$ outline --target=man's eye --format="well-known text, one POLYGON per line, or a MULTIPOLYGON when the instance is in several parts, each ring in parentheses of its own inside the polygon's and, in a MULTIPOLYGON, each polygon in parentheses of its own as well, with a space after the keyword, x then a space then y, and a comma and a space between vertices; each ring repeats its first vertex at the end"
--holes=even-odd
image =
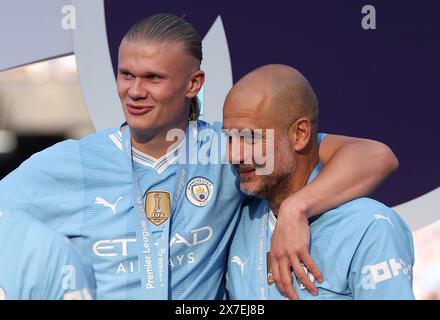
POLYGON ((121 72, 121 75, 125 78, 129 79, 133 77, 132 74, 131 74, 127 72, 121 72))
POLYGON ((161 78, 160 76, 155 74, 150 74, 152 75, 148 75, 147 78, 151 80, 160 80, 161 78))

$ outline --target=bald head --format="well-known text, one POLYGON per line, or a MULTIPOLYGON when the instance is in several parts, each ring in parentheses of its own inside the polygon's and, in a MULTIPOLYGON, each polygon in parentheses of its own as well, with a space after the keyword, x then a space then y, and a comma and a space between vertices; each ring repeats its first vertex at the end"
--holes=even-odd
POLYGON ((284 127, 288 127, 300 117, 308 117, 313 124, 317 120, 318 114, 318 101, 313 89, 307 79, 298 70, 286 65, 277 65, 273 64, 260 67, 252 71, 236 83, 227 96, 225 106, 225 112, 237 112, 243 107, 256 114, 267 119, 271 119, 284 127))
POLYGON ((240 187, 244 193, 268 199, 271 204, 271 208, 276 211, 285 196, 303 186, 318 160, 317 128, 318 102, 312 87, 305 77, 295 69, 285 65, 266 65, 253 71, 238 81, 230 91, 224 104, 223 125, 228 134, 229 156, 230 162, 235 164, 240 177, 240 187), (265 164, 272 169, 271 173, 259 175, 256 170, 261 162, 261 154, 266 155, 265 164), (242 138, 240 132, 247 131, 252 133, 252 143, 248 140, 242 138))

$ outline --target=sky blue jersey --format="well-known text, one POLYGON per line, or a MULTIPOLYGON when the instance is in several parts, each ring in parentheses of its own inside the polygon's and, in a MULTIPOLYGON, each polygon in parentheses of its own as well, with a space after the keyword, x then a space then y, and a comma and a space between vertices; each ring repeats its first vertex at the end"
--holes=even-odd
POLYGON ((47 300, 89 300, 94 298, 96 286, 92 265, 83 258, 72 245, 68 239, 58 234, 40 222, 21 212, 12 212, 0 208, 0 300, 16 300, 27 299, 38 300, 42 299, 47 300))
MULTIPOLYGON (((369 198, 360 198, 344 204, 309 221, 311 234, 310 247, 311 256, 323 274, 324 282, 320 285, 316 280, 314 283, 318 290, 318 296, 314 297, 298 281, 293 272, 294 286, 296 291, 301 299, 414 299, 412 288, 412 269, 414 262, 414 253, 412 235, 408 227, 396 212, 380 203, 369 198)), ((227 288, 231 299, 285 299, 271 280, 270 253, 270 240, 277 220, 270 209, 267 200, 250 198, 243 204, 240 221, 232 243, 228 261, 227 288)), ((319 164, 310 177, 309 183, 319 171, 319 164)), ((308 274, 309 278, 314 281, 313 276, 308 274)))
MULTIPOLYGON (((91 260, 96 275, 98 299, 142 299, 141 271, 143 264, 139 263, 137 236, 138 223, 133 198, 132 162, 128 162, 123 146, 123 134, 118 127, 90 135, 78 141, 69 140, 55 145, 33 156, 0 182, 0 206, 23 210, 70 239, 85 257, 91 260)), ((176 146, 162 158, 155 159, 136 150, 132 154, 136 178, 145 205, 156 211, 164 209, 162 203, 167 197, 171 198, 171 207, 175 205, 175 211, 171 216, 169 239, 169 299, 221 299, 224 295, 224 273, 228 247, 238 220, 238 209, 244 197, 240 191, 237 176, 233 167, 226 163, 205 164, 192 161, 184 166, 186 173, 185 181, 177 186, 183 190, 180 197, 175 198, 175 187, 180 178, 176 171, 182 166, 174 154, 177 149, 184 147, 191 158, 201 153, 224 157, 220 144, 226 145, 220 124, 212 125, 200 121, 190 124, 189 135, 194 138, 183 146, 176 146)))

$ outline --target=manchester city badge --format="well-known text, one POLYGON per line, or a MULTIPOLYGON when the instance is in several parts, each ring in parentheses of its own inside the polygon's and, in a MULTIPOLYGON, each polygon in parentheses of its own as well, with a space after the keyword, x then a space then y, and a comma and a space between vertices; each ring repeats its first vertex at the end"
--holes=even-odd
POLYGON ((213 193, 213 184, 207 179, 203 177, 193 177, 188 183, 186 189, 186 195, 188 200, 195 206, 202 207, 208 204, 212 197, 213 193))

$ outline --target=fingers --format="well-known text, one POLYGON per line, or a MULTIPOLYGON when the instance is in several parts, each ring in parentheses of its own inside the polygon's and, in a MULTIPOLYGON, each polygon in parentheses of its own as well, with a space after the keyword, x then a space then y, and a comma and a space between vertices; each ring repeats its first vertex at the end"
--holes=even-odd
POLYGON ((303 254, 302 258, 301 258, 303 263, 306 268, 313 276, 319 283, 322 283, 324 279, 322 274, 311 257, 308 252, 307 252, 303 254))
POLYGON ((292 281, 292 267, 298 281, 313 295, 317 295, 318 291, 316 287, 313 283, 315 278, 319 283, 323 282, 323 276, 311 257, 309 251, 310 238, 309 227, 307 219, 299 215, 300 219, 290 219, 283 221, 279 214, 278 219, 272 238, 271 252, 272 272, 275 283, 282 294, 292 299, 298 299, 298 295, 295 291, 295 287, 292 281), (313 278, 312 281, 309 277, 313 278))
POLYGON ((273 278, 280 292, 285 296, 292 300, 298 300, 298 296, 293 286, 290 263, 287 257, 284 257, 280 259, 271 258, 272 262, 272 270, 273 278))
POLYGON ((295 274, 298 280, 312 295, 316 296, 318 293, 317 289, 310 279, 309 278, 301 263, 297 259, 293 259, 292 264, 295 274))
POLYGON ((273 278, 279 290, 282 294, 290 299, 295 300, 299 299, 298 295, 295 290, 292 279, 292 267, 298 281, 314 296, 318 295, 318 291, 316 287, 313 283, 316 274, 316 279, 320 282, 324 281, 322 275, 318 268, 308 253, 300 255, 305 258, 302 258, 303 264, 299 260, 296 255, 292 255, 288 258, 284 256, 276 258, 271 254, 272 272, 273 278), (310 276, 308 273, 309 270, 310 276))
POLYGON ((282 260, 286 262, 280 265, 281 283, 282 283, 284 287, 285 293, 289 299, 294 300, 298 300, 299 298, 294 288, 292 278, 291 269, 292 271, 291 266, 287 258, 282 260))
POLYGON ((281 275, 279 269, 279 264, 278 259, 274 256, 273 252, 270 252, 271 265, 272 271, 272 276, 274 281, 278 288, 281 293, 281 294, 285 295, 286 294, 285 291, 284 286, 281 282, 281 275))

